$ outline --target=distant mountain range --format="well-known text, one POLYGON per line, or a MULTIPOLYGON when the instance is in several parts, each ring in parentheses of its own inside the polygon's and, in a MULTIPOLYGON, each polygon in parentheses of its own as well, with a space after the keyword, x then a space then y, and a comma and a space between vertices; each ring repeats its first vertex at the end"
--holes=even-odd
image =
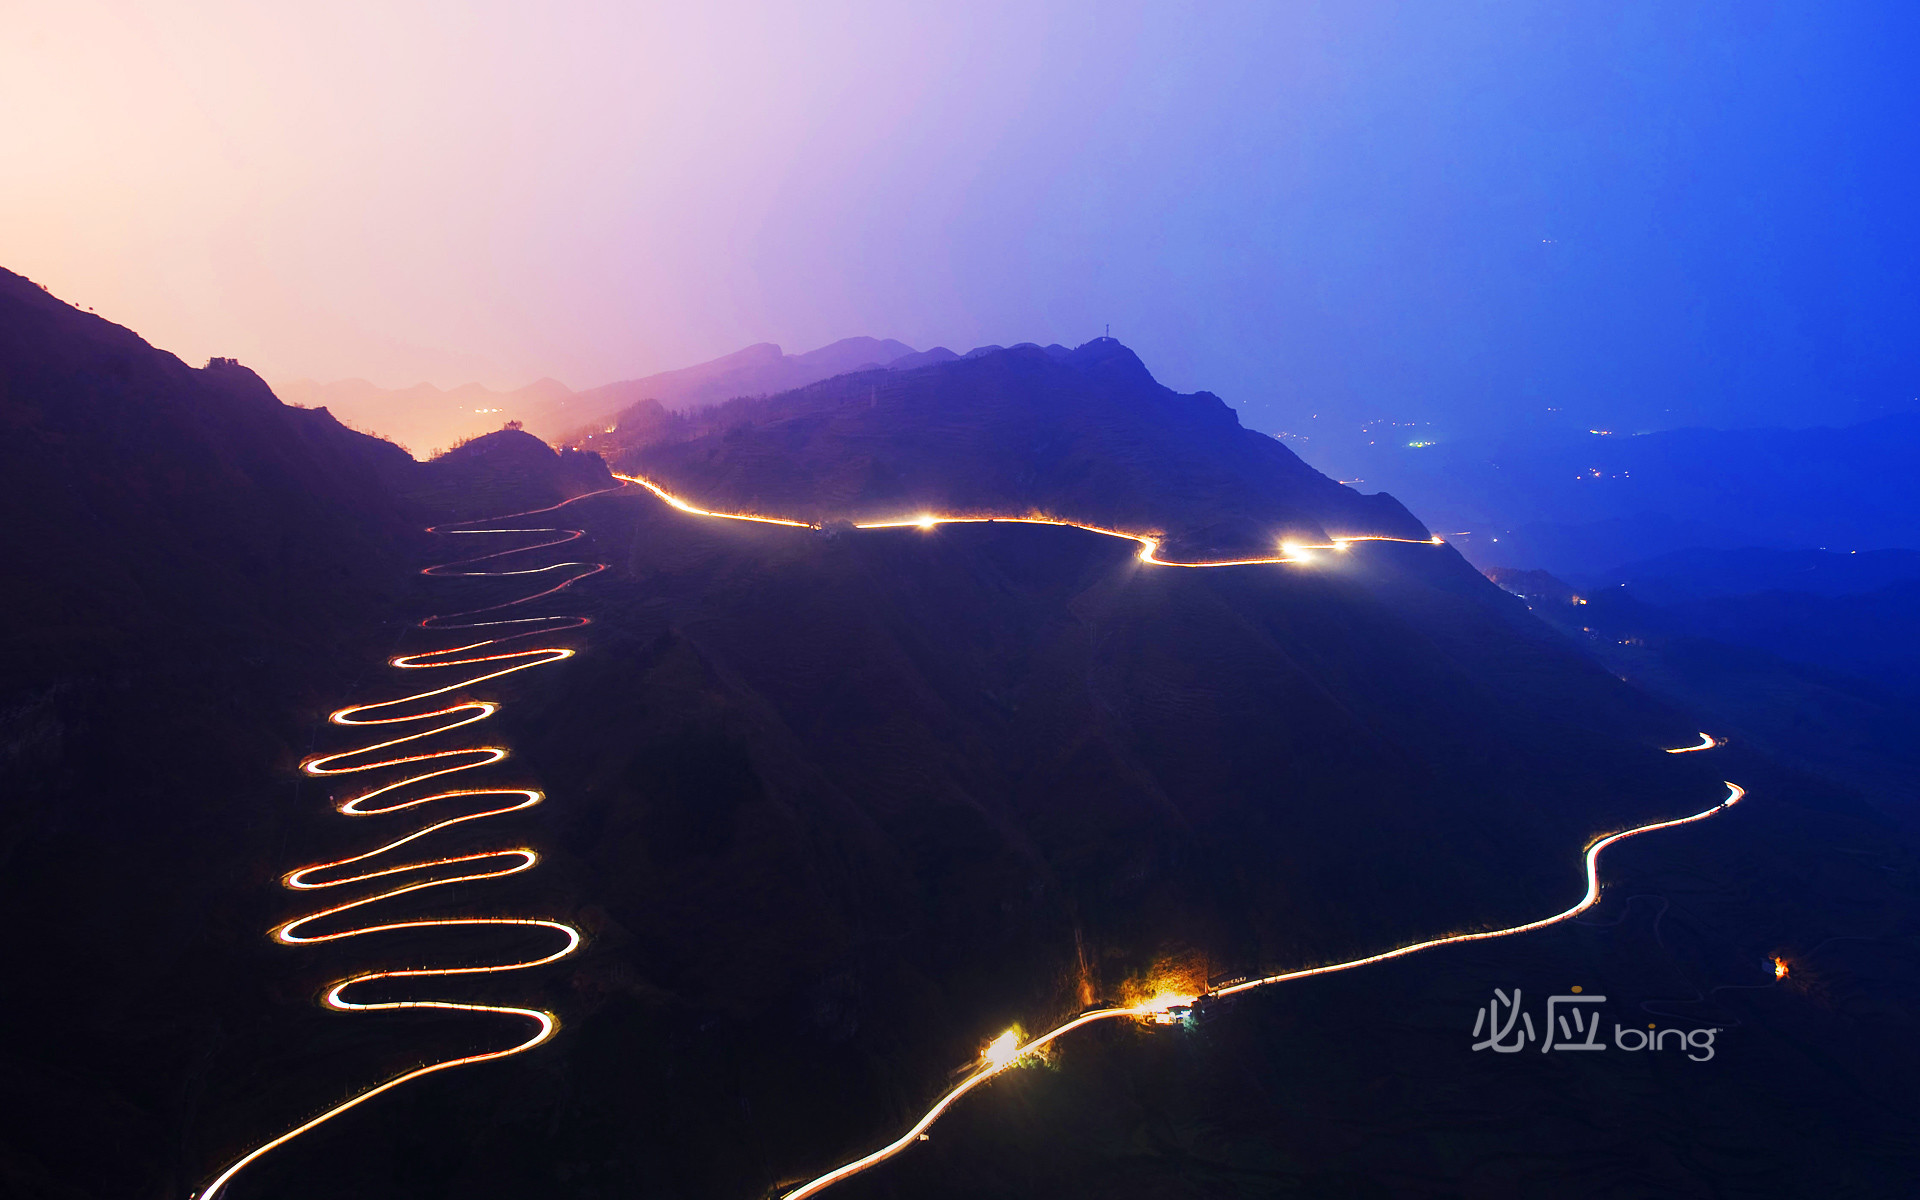
POLYGON ((500 428, 507 421, 521 421, 528 430, 550 441, 572 435, 640 401, 651 399, 672 410, 714 404, 734 397, 779 392, 864 367, 917 364, 959 357, 942 347, 923 353, 892 339, 849 337, 805 354, 788 355, 775 343, 760 343, 704 363, 577 392, 549 377, 511 391, 495 391, 474 383, 443 390, 425 382, 403 389, 384 389, 359 378, 324 384, 304 379, 276 383, 275 390, 286 401, 309 408, 325 408, 350 426, 394 440, 423 458, 460 440, 500 428))
POLYGON ((1920 412, 1906 412, 1839 428, 1722 430, 1693 428, 1633 435, 1596 432, 1575 437, 1516 434, 1504 437, 1373 447, 1356 470, 1369 487, 1386 487, 1423 514, 1479 565, 1546 569, 1567 577, 1585 576, 1671 552, 1693 549, 1855 550, 1920 549, 1920 477, 1912 463, 1920 438, 1920 412))

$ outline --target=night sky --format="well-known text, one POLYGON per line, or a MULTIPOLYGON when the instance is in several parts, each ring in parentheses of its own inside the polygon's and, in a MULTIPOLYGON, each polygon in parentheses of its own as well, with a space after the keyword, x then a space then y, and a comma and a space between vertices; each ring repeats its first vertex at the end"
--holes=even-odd
POLYGON ((1168 4, 729 5, 354 3, 320 6, 71 2, 10 7, 0 67, 0 262, 192 359, 234 354, 269 377, 518 385, 547 374, 580 388, 687 364, 768 339, 797 352, 855 333, 949 346, 1086 340, 1111 326, 1172 387, 1217 391, 1259 429, 1355 428, 1365 419, 1427 420, 1444 436, 1551 420, 1632 429, 1834 422, 1910 404, 1920 393, 1920 292, 1916 292, 1920 9, 1910 4, 1168 4))

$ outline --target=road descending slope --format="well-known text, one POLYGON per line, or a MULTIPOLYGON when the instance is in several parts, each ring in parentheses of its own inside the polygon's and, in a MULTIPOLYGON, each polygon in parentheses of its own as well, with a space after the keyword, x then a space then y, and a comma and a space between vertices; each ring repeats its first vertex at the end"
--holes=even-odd
POLYGON ((1124 1018, 1152 1020, 1199 1003, 1291 981, 1352 970, 1450 944, 1504 938, 1541 929, 1571 919, 1598 903, 1601 887, 1596 870, 1600 853, 1608 846, 1639 835, 1703 820, 1735 805, 1746 793, 1737 785, 1728 782, 1729 794, 1722 802, 1692 815, 1617 832, 1591 844, 1584 855, 1587 888, 1580 901, 1558 914, 1513 927, 1438 937, 1357 959, 1293 971, 1226 986, 1200 996, 1162 994, 1138 1005, 1090 1011, 1021 1043, 1014 1035, 1003 1035, 983 1053, 983 1065, 943 1095, 913 1126, 891 1143, 782 1194, 782 1200, 803 1200, 889 1159, 911 1146, 962 1096, 1019 1061, 1069 1033, 1101 1021, 1124 1018))
MULTIPOLYGON (((426 1008, 517 1017, 532 1022, 532 1033, 508 1048, 435 1060, 370 1087, 241 1156, 200 1192, 200 1200, 214 1200, 242 1169, 277 1147, 389 1090, 429 1074, 516 1055, 545 1043, 558 1031, 558 1017, 546 1009, 433 1000, 353 1001, 345 993, 376 981, 493 974, 542 966, 571 954, 582 942, 578 929, 559 921, 518 917, 458 918, 388 922, 343 929, 327 926, 330 918, 425 889, 493 879, 530 870, 540 859, 533 847, 519 846, 382 866, 376 860, 443 829, 532 807, 544 798, 537 789, 471 788, 416 794, 418 784, 502 762, 510 752, 503 746, 483 745, 409 753, 411 744, 484 721, 499 711, 497 702, 465 699, 434 706, 477 685, 572 657, 575 650, 559 645, 506 645, 587 625, 587 616, 511 616, 511 612, 606 569, 605 563, 562 562, 529 568, 507 569, 499 560, 565 544, 584 536, 580 530, 502 524, 554 510, 603 490, 555 506, 432 529, 449 536, 534 534, 538 541, 425 568, 423 575, 458 578, 561 577, 549 586, 505 602, 429 618, 420 625, 429 630, 483 631, 495 636, 389 660, 398 669, 480 668, 480 674, 406 696, 338 709, 329 718, 336 725, 413 729, 354 749, 311 757, 301 765, 308 775, 326 777, 398 769, 403 776, 339 802, 336 810, 347 816, 378 816, 431 804, 488 798, 490 805, 442 818, 360 854, 301 867, 283 877, 289 889, 311 890, 373 882, 424 870, 430 876, 286 921, 271 932, 283 945, 328 942, 379 932, 447 926, 514 926, 550 929, 565 943, 547 954, 479 965, 378 970, 354 975, 328 988, 322 1003, 339 1011, 426 1008)), ((1118 1018, 1165 1020, 1173 1010, 1303 978, 1351 970, 1450 944, 1514 936, 1566 921, 1598 903, 1598 859, 1604 848, 1629 838, 1706 819, 1737 803, 1745 792, 1730 782, 1725 800, 1692 815, 1637 826, 1594 840, 1584 852, 1585 892, 1576 904, 1552 916, 1505 928, 1435 937, 1363 957, 1246 980, 1199 995, 1162 993, 1142 1003, 1088 1011, 1023 1042, 1011 1030, 989 1046, 979 1067, 942 1095, 900 1138, 784 1193, 785 1200, 802 1200, 885 1161, 915 1143, 959 1099, 1024 1057, 1083 1027, 1118 1018)), ((934 528, 944 524, 1006 523, 1065 527, 1135 542, 1144 565, 1193 568, 1312 564, 1315 553, 1347 553, 1357 544, 1375 541, 1441 545, 1441 539, 1334 534, 1324 544, 1287 540, 1271 555, 1188 561, 1160 557, 1159 537, 1051 517, 922 514, 855 524, 856 529, 934 528)), ((647 491, 680 512, 705 518, 811 529, 810 523, 789 518, 708 509, 684 500, 647 478, 616 474, 623 489, 647 491)), ((1712 748, 1714 739, 1703 733, 1699 744, 1670 750, 1669 754, 1712 748)))
POLYGON ((428 531, 449 536, 506 537, 532 534, 532 542, 427 567, 427 576, 462 578, 526 577, 548 586, 502 603, 427 617, 420 628, 483 637, 441 649, 393 657, 388 665, 405 671, 479 667, 480 673, 409 695, 337 709, 328 720, 343 727, 409 727, 413 730, 353 749, 310 757, 301 766, 308 776, 335 777, 398 769, 401 776, 339 802, 335 810, 348 817, 375 817, 418 809, 484 804, 437 820, 352 857, 310 864, 284 875, 284 886, 302 891, 352 886, 426 872, 427 876, 288 920, 271 931, 275 941, 288 945, 314 944, 400 930, 463 927, 545 929, 562 943, 548 954, 475 965, 381 970, 358 973, 329 987, 321 1003, 343 1013, 418 1008, 523 1018, 534 1027, 525 1040, 501 1049, 432 1061, 368 1088, 239 1157, 199 1193, 201 1200, 215 1200, 238 1172, 279 1146, 391 1089, 436 1072, 524 1053, 552 1038, 559 1019, 546 1009, 437 1000, 355 1001, 345 993, 380 981, 487 975, 539 967, 566 957, 582 944, 579 930, 561 921, 523 917, 473 917, 393 921, 338 929, 330 919, 426 889, 490 880, 531 870, 540 860, 534 848, 519 846, 385 865, 395 851, 446 829, 531 808, 545 798, 535 789, 471 787, 421 793, 419 784, 491 766, 510 756, 505 746, 487 745, 408 752, 411 744, 485 721, 500 709, 497 702, 458 699, 435 706, 478 685, 573 657, 573 648, 525 643, 586 625, 590 618, 572 615, 514 616, 525 606, 561 592, 606 568, 604 563, 557 562, 535 567, 511 567, 499 561, 566 544, 584 536, 581 530, 513 524, 604 492, 591 492, 546 508, 433 527, 428 531))
MULTIPOLYGON (((1360 958, 1285 972, 1231 984, 1199 996, 1162 993, 1140 1004, 1089 1011, 1023 1042, 1010 1030, 983 1050, 981 1065, 942 1095, 903 1135, 877 1150, 846 1163, 783 1194, 783 1200, 805 1200, 910 1148, 960 1098, 1032 1053, 1077 1030, 1108 1019, 1162 1019, 1174 1009, 1305 978, 1352 970, 1451 944, 1505 938, 1542 929, 1574 918, 1597 903, 1602 892, 1597 869, 1600 855, 1609 846, 1640 835, 1702 821, 1732 807, 1746 794, 1743 788, 1728 781, 1728 796, 1713 806, 1687 816, 1645 824, 1595 839, 1584 853, 1585 892, 1576 903, 1554 915, 1506 928, 1435 937, 1360 958)), ((1137 542, 1141 563, 1194 568, 1310 563, 1314 551, 1346 552, 1356 543, 1376 541, 1442 544, 1442 538, 1414 539, 1369 535, 1333 536, 1327 543, 1309 545, 1294 541, 1283 542, 1277 555, 1193 562, 1172 561, 1158 557, 1160 540, 1152 535, 1127 532, 1057 518, 1027 517, 950 516, 925 513, 901 519, 855 523, 855 529, 934 528, 942 524, 1011 523, 1062 526, 1137 542)), ((617 477, 646 489, 675 509, 695 516, 809 528, 807 523, 785 518, 710 510, 689 502, 647 479, 615 472, 617 477)), ((1717 739, 1703 732, 1699 743, 1666 750, 1671 755, 1715 748, 1717 739)))

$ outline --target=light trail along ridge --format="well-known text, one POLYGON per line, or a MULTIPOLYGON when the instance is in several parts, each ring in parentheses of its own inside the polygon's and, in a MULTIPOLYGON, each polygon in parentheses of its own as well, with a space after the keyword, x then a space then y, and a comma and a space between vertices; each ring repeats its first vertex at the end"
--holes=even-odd
MULTIPOLYGON (((1452 944, 1509 937, 1549 927, 1575 917, 1598 902, 1601 890, 1598 874, 1598 859, 1605 848, 1635 836, 1705 820, 1737 804, 1746 791, 1727 781, 1728 795, 1720 803, 1691 815, 1620 831, 1594 840, 1583 854, 1587 890, 1577 903, 1557 914, 1508 928, 1438 937, 1352 960, 1280 973, 1224 986, 1200 996, 1161 994, 1139 1005, 1101 1009, 1079 1015, 1022 1043, 1011 1030, 987 1045, 979 1067, 946 1092, 898 1139, 781 1194, 781 1200, 805 1200, 908 1149, 963 1096, 1033 1052, 1076 1030, 1101 1021, 1125 1018, 1152 1020, 1203 998, 1220 998, 1311 977, 1352 970, 1452 944)), ((1442 538, 1406 539, 1368 535, 1336 536, 1327 544, 1282 543, 1275 556, 1189 563, 1160 559, 1158 537, 1043 516, 1003 517, 922 515, 910 518, 855 524, 858 529, 909 528, 931 529, 944 524, 1015 523, 1063 526, 1137 542, 1141 563, 1191 568, 1310 563, 1314 551, 1346 552, 1353 543, 1379 541, 1441 545, 1442 538)), ((720 512, 697 507, 641 476, 616 476, 645 488, 676 509, 697 516, 810 528, 806 522, 748 514, 720 512)), ((1712 749, 1721 743, 1702 731, 1699 743, 1667 750, 1671 755, 1712 749)))

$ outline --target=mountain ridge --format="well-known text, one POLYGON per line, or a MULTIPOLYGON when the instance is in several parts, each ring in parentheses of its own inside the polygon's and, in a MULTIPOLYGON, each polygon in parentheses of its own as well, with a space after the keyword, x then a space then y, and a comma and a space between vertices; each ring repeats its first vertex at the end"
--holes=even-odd
POLYGON ((1235 411, 1212 392, 1177 393, 1161 385, 1131 350, 1110 338, 1076 347, 984 347, 967 355, 906 369, 850 373, 784 393, 675 414, 642 403, 621 413, 612 430, 579 441, 602 452, 617 469, 637 471, 702 504, 820 522, 902 519, 923 511, 952 515, 1044 515, 1167 537, 1170 557, 1180 560, 1216 554, 1271 555, 1285 536, 1323 543, 1331 537, 1370 534, 1425 541, 1430 531, 1390 495, 1362 495, 1316 471, 1276 439, 1242 428, 1235 411))

